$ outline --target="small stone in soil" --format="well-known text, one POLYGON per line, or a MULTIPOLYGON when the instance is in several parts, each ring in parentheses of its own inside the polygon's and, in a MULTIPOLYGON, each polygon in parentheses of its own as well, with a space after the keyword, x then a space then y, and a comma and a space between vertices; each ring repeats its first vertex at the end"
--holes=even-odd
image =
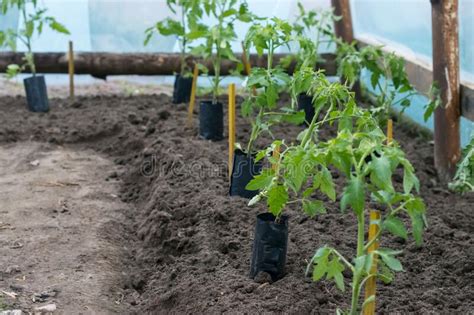
POLYGON ((273 283, 271 275, 269 273, 261 271, 261 272, 258 273, 254 279, 255 282, 258 283, 262 283, 260 284, 266 283, 270 283, 271 285, 272 281, 273 283))

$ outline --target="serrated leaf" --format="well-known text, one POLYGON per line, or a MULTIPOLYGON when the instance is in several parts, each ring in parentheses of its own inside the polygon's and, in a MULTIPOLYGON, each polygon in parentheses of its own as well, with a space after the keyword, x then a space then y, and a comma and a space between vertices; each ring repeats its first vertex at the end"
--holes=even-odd
POLYGON ((267 204, 271 213, 276 216, 280 215, 289 198, 288 193, 284 186, 280 185, 273 185, 267 192, 267 204))
POLYGON ((392 190, 391 178, 392 174, 390 160, 386 156, 376 157, 372 154, 371 169, 371 181, 379 187, 383 189, 388 189, 392 190))
POLYGON ((305 213, 311 217, 313 217, 318 214, 325 214, 326 212, 326 207, 325 209, 324 204, 322 201, 318 200, 311 201, 304 199, 303 202, 303 209, 305 213))
POLYGON ((365 205, 365 193, 364 182, 361 178, 357 177, 352 177, 349 182, 348 186, 345 187, 342 199, 341 200, 341 210, 344 211, 350 205, 354 211, 358 214, 362 213, 364 209, 365 205))
POLYGON ((383 228, 387 230, 394 235, 397 236, 407 239, 407 231, 403 222, 398 218, 393 216, 389 216, 388 218, 383 221, 383 228))
POLYGON ((336 201, 336 192, 334 182, 333 183, 331 172, 325 167, 323 167, 321 171, 318 175, 320 174, 320 178, 319 185, 321 192, 325 193, 332 201, 336 201))
POLYGON ((275 175, 275 172, 271 169, 264 169, 261 173, 257 175, 246 185, 245 189, 247 190, 251 190, 253 191, 263 189, 270 185, 272 182, 275 175))
POLYGON ((382 259, 383 261, 391 270, 396 271, 403 271, 403 268, 400 261, 393 256, 393 253, 397 253, 396 252, 380 249, 374 252, 379 255, 382 259))
POLYGON ((419 191, 419 181, 418 179, 412 171, 405 167, 404 170, 403 185, 404 191, 406 194, 410 193, 413 188, 415 188, 418 193, 419 191))

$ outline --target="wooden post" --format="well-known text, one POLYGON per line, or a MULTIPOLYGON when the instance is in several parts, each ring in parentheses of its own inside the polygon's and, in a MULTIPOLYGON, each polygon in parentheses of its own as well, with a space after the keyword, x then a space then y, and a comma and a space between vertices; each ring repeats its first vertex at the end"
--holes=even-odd
POLYGON ((443 182, 447 182, 453 178, 456 170, 456 165, 460 158, 460 90, 459 57, 458 18, 458 0, 431 0, 432 8, 432 27, 433 67, 433 81, 437 83, 441 93, 442 106, 438 107, 435 111, 434 116, 435 164, 439 177, 443 182))
POLYGON ((73 42, 69 40, 68 62, 69 81, 70 93, 70 97, 73 101, 75 93, 74 92, 74 55, 73 42))
POLYGON ((389 146, 393 140, 393 121, 392 119, 388 119, 387 124, 387 143, 389 146))
POLYGON ((242 61, 244 64, 244 66, 247 76, 249 76, 251 72, 251 66, 249 61, 247 55, 245 47, 244 42, 242 42, 242 61))
POLYGON ((336 16, 340 16, 343 18, 340 20, 335 22, 335 33, 337 37, 341 37, 344 41, 351 44, 354 40, 352 21, 350 6, 349 0, 331 0, 332 4, 334 8, 334 13, 336 16))
POLYGON ((234 155, 235 133, 235 103, 236 97, 235 84, 233 83, 229 85, 229 107, 228 114, 229 122, 228 120, 229 136, 228 134, 229 140, 229 159, 228 163, 229 175, 229 179, 232 175, 232 172, 234 155))
MULTIPOLYGON (((272 156, 275 160, 281 159, 280 158, 280 146, 278 145, 276 146, 275 147, 273 151, 272 156)), ((273 166, 272 164, 272 168, 275 172, 277 170, 277 166, 275 163, 273 166)))
MULTIPOLYGON (((381 216, 380 211, 374 210, 370 210, 370 220, 368 241, 370 242, 377 234, 380 228, 380 220, 381 216)), ((374 276, 367 280, 365 287, 365 301, 372 296, 376 297, 375 296, 376 292, 376 277, 374 276)), ((375 315, 375 298, 373 301, 366 304, 363 310, 364 315, 375 315)), ((370 274, 377 274, 377 259, 376 255, 374 255, 370 272, 370 274)), ((377 241, 370 245, 368 249, 368 253, 371 253, 378 249, 379 245, 377 241)))
POLYGON ((192 126, 192 122, 193 120, 192 118, 194 110, 195 104, 196 91, 197 87, 197 82, 199 74, 198 66, 196 63, 194 66, 193 74, 193 78, 191 92, 190 101, 188 109, 187 126, 190 127, 192 126))

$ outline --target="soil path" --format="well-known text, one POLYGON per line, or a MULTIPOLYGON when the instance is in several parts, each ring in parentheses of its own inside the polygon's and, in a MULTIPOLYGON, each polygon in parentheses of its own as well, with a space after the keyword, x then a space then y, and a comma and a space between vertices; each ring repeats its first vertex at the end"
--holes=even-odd
POLYGON ((109 231, 120 232, 116 228, 123 219, 124 209, 131 206, 121 202, 117 195, 119 182, 114 180, 104 181, 118 167, 92 150, 77 150, 54 145, 29 142, 0 146, 0 247, 2 252, 0 256, 0 293, 0 308, 17 309, 27 312, 48 304, 55 304, 59 313, 69 314, 88 313, 122 313, 127 311, 122 299, 120 271, 125 248, 117 246, 109 231))

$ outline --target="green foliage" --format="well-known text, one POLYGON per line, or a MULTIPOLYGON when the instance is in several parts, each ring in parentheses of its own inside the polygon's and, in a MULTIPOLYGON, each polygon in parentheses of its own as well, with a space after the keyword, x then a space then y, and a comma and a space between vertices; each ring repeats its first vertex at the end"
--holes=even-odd
POLYGON ((248 92, 248 96, 243 103, 241 108, 242 116, 247 118, 252 126, 252 132, 246 149, 249 154, 253 153, 253 144, 260 134, 267 132, 271 135, 270 128, 275 124, 283 122, 298 124, 304 123, 304 112, 297 112, 290 108, 277 108, 278 101, 280 92, 288 86, 291 80, 290 76, 280 67, 273 67, 272 61, 274 53, 277 48, 288 44, 291 39, 292 28, 290 24, 278 18, 274 18, 265 24, 256 23, 251 26, 245 37, 244 45, 248 52, 253 46, 259 55, 268 54, 268 62, 266 68, 253 68, 247 80, 246 85, 248 92))
MULTIPOLYGON (((293 27, 295 35, 294 40, 299 44, 299 49, 296 53, 296 69, 307 67, 315 69, 318 62, 322 62, 324 61, 318 53, 322 44, 326 44, 328 47, 336 41, 333 29, 334 22, 340 19, 339 17, 335 16, 332 9, 328 10, 322 10, 318 11, 314 10, 306 10, 302 4, 298 1, 298 6, 299 12, 293 27)), ((288 64, 291 59, 289 59, 284 62, 288 64)))
MULTIPOLYGON (((349 44, 339 41, 337 55, 338 71, 338 75, 345 79, 346 83, 351 87, 360 78, 361 74, 364 70, 369 72, 371 87, 376 91, 377 95, 375 104, 370 110, 376 115, 381 123, 385 122, 389 117, 391 107, 397 105, 401 106, 401 114, 411 105, 411 100, 412 96, 417 94, 415 90, 408 80, 408 76, 405 70, 405 63, 403 58, 397 56, 393 53, 385 52, 382 47, 366 46, 358 50, 355 46, 355 43, 349 44)), ((436 106, 436 102, 431 102, 426 107, 425 120, 427 120, 436 106)))
MULTIPOLYGON (((340 199, 341 210, 352 209, 357 219, 357 254, 352 261, 347 259, 334 248, 327 246, 318 249, 307 269, 313 271, 313 279, 317 281, 321 279, 334 280, 338 289, 345 289, 342 273, 347 267, 353 273, 351 315, 360 310, 358 303, 361 290, 368 278, 376 277, 389 282, 393 277, 390 273, 401 271, 402 267, 400 261, 394 257, 400 252, 388 249, 380 249, 372 254, 367 251, 374 241, 365 241, 365 230, 366 204, 369 199, 377 208, 386 210, 378 223, 381 228, 375 239, 379 239, 381 234, 385 231, 407 239, 408 231, 400 217, 400 213, 405 213, 411 220, 412 234, 417 244, 421 244, 424 225, 425 206, 422 200, 415 195, 420 187, 412 166, 396 143, 386 144, 386 136, 370 111, 357 107, 352 94, 345 85, 330 82, 319 72, 309 83, 309 90, 313 97, 316 113, 308 129, 303 132, 299 144, 287 145, 282 141, 273 144, 282 146, 282 151, 278 159, 268 158, 272 171, 264 170, 265 175, 250 182, 249 187, 258 187, 262 192, 252 200, 252 204, 265 198, 270 211, 277 217, 281 215, 286 205, 292 203, 300 203, 304 212, 310 216, 320 215, 326 212, 325 203, 314 197, 323 194, 336 201, 335 185, 332 173, 336 172, 346 177, 346 184, 340 199), (319 140, 318 131, 328 125, 335 125, 338 131, 335 137, 326 141, 319 140), (392 181, 394 173, 403 173, 403 191, 397 191, 392 181), (379 272, 371 274, 372 259, 374 254, 381 258, 379 272)), ((270 149, 266 149, 258 156, 267 157, 270 149)))
POLYGON ((167 0, 167 4, 171 11, 175 14, 179 11, 181 17, 180 21, 168 18, 158 22, 153 26, 145 30, 146 37, 143 45, 147 45, 156 32, 164 36, 176 36, 180 46, 181 56, 180 54, 181 64, 180 74, 183 76, 190 75, 191 71, 186 63, 186 59, 188 55, 189 45, 192 41, 200 36, 205 30, 205 26, 199 23, 199 18, 201 18, 203 13, 201 6, 201 1, 197 0, 167 0))
POLYGON ((54 31, 64 34, 70 34, 66 27, 57 21, 54 17, 46 15, 47 9, 38 7, 37 0, 1 0, 1 12, 4 16, 11 8, 16 8, 22 13, 23 23, 19 30, 15 29, 9 29, 5 31, 0 31, 0 47, 9 47, 11 50, 16 51, 16 43, 18 39, 26 46, 27 50, 23 59, 25 63, 22 65, 10 65, 7 70, 7 77, 11 78, 17 75, 27 67, 29 67, 34 76, 36 73, 36 67, 34 62, 34 58, 32 50, 32 41, 35 36, 40 36, 45 25, 54 31), (32 8, 32 13, 27 13, 28 6, 32 8))
POLYGON ((457 171, 453 180, 449 185, 449 188, 454 191, 459 193, 474 192, 474 136, 472 134, 470 143, 467 145, 463 151, 463 157, 457 167, 457 171))
POLYGON ((204 6, 204 12, 209 16, 215 19, 217 23, 211 26, 204 25, 196 32, 192 36, 193 39, 203 39, 205 42, 193 48, 193 54, 199 55, 206 59, 211 59, 215 73, 212 80, 213 90, 213 102, 216 102, 219 94, 219 85, 221 80, 220 71, 221 60, 229 60, 240 63, 232 51, 231 44, 237 37, 234 28, 234 22, 237 21, 248 23, 252 21, 256 18, 248 9, 247 4, 244 0, 203 0, 199 2, 204 6))

